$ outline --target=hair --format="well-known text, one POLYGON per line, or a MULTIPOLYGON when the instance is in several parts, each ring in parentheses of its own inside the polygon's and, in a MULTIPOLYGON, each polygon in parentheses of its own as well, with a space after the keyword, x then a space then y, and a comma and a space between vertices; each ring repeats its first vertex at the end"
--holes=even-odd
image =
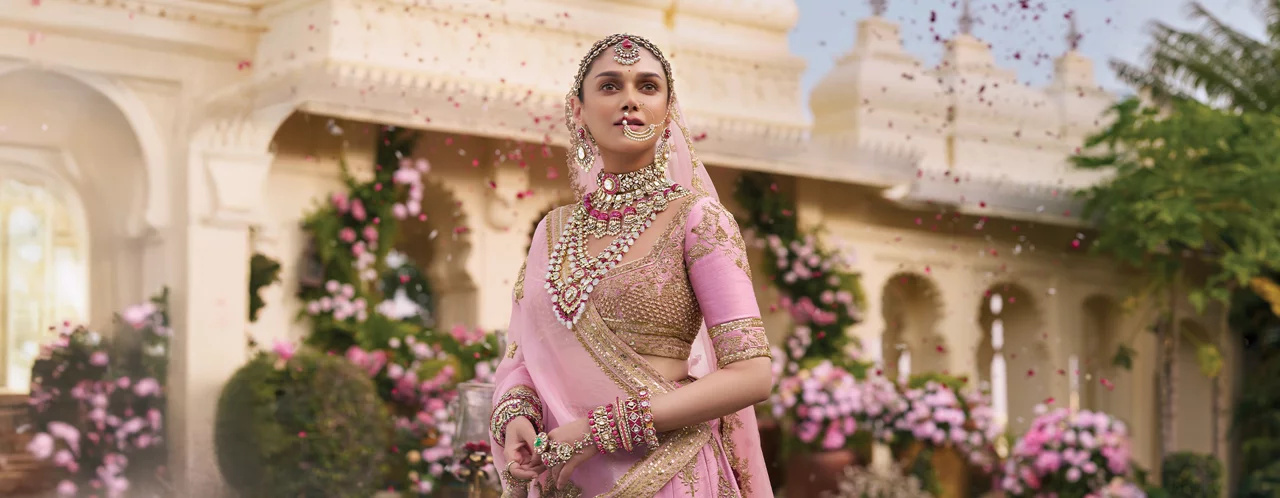
POLYGON ((608 36, 594 43, 591 48, 581 61, 574 82, 574 91, 580 102, 584 100, 585 92, 582 84, 592 63, 608 48, 629 39, 647 50, 657 58, 662 65, 668 86, 668 99, 673 95, 674 85, 670 63, 657 46, 650 41, 642 37, 623 33, 608 36))

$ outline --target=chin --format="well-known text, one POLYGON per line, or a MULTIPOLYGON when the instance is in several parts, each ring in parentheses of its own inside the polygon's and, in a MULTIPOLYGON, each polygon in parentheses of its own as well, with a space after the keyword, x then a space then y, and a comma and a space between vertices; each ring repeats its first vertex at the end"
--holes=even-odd
POLYGON ((636 142, 621 136, 618 140, 606 145, 600 144, 610 152, 620 155, 633 155, 648 152, 652 153, 654 149, 655 145, 654 141, 636 142))

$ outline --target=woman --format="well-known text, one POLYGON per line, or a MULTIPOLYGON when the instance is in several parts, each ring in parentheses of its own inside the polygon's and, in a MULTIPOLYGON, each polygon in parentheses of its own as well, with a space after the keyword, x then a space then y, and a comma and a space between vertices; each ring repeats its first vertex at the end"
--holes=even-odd
POLYGON ((741 234, 731 215, 722 207, 703 165, 697 160, 673 90, 670 65, 656 47, 638 36, 614 35, 597 42, 582 61, 564 109, 572 141, 569 164, 580 202, 553 210, 537 226, 529 254, 515 286, 508 349, 498 369, 491 435, 506 497, 771 497, 752 406, 766 399, 771 389, 770 351, 761 322, 741 234))

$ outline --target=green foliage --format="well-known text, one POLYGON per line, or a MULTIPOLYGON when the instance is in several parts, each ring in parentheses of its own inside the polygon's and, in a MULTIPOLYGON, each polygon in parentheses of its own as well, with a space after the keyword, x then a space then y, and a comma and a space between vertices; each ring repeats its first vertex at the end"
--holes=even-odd
POLYGON ((250 322, 256 322, 260 310, 264 307, 265 303, 260 294, 263 288, 280 282, 279 274, 281 270, 281 266, 279 262, 260 253, 255 253, 252 257, 250 263, 249 288, 249 300, 248 317, 250 322))
POLYGON ((1251 472, 1243 478, 1237 497, 1242 498, 1274 498, 1280 495, 1280 461, 1275 461, 1266 466, 1251 472))
POLYGON ((1195 101, 1175 101, 1166 109, 1142 106, 1137 99, 1124 100, 1112 108, 1115 119, 1109 127, 1087 141, 1088 152, 1072 157, 1077 167, 1109 170, 1115 177, 1084 192, 1087 201, 1085 215, 1096 220, 1099 233, 1092 249, 1150 274, 1160 282, 1171 282, 1195 256, 1216 262, 1204 286, 1192 290, 1188 298, 1201 310, 1210 299, 1225 303, 1230 299, 1232 286, 1247 286, 1250 279, 1280 261, 1280 197, 1273 195, 1280 187, 1280 118, 1268 115, 1234 113, 1211 108, 1195 101))
POLYGON ((1276 86, 1276 68, 1280 66, 1280 1, 1258 2, 1262 10, 1260 18, 1265 22, 1267 38, 1259 40, 1228 25, 1211 13, 1199 2, 1189 2, 1188 9, 1191 19, 1202 22, 1201 28, 1195 31, 1178 29, 1162 22, 1155 22, 1151 30, 1152 38, 1144 65, 1140 67, 1118 60, 1110 62, 1120 79, 1146 91, 1159 102, 1196 99, 1202 94, 1211 101, 1243 111, 1275 113, 1280 102, 1280 86, 1276 86))
POLYGON ((218 403, 215 434, 219 465, 228 482, 245 497, 274 497, 321 496, 364 498, 373 495, 380 486, 390 428, 390 419, 366 374, 342 358, 305 349, 288 359, 272 354, 260 354, 236 372, 224 388, 218 403))
POLYGON ((1164 490, 1168 492, 1170 498, 1216 498, 1222 495, 1224 472, 1222 463, 1211 455, 1204 455, 1187 452, 1170 453, 1162 462, 1162 482, 1164 490))
POLYGON ((1273 312, 1271 303, 1258 294, 1254 292, 1240 292, 1231 319, 1232 328, 1242 334, 1245 345, 1245 368, 1249 381, 1244 383, 1234 411, 1233 435, 1241 441, 1242 458, 1240 464, 1243 475, 1239 491, 1241 497, 1272 497, 1280 495, 1280 463, 1280 437, 1280 385, 1280 317, 1273 312))
MULTIPOLYGON (((967 379, 962 378, 947 374, 934 372, 922 372, 909 375, 907 387, 913 389, 917 389, 925 387, 930 382, 936 382, 958 393, 962 391, 968 383, 967 379)), ((961 396, 960 402, 965 405, 965 401, 961 396)))

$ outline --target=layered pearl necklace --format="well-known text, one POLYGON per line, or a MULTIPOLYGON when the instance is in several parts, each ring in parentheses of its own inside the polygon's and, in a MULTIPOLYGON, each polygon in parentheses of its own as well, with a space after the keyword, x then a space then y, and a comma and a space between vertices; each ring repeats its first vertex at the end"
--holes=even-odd
POLYGON ((636 171, 619 175, 602 172, 598 178, 599 189, 585 196, 573 212, 568 223, 550 254, 545 286, 552 299, 558 320, 567 327, 572 328, 580 318, 590 294, 606 274, 618 264, 643 232, 652 225, 658 214, 666 209, 670 202, 690 194, 682 187, 665 178, 665 164, 659 162, 636 171), (587 242, 590 235, 600 239, 607 235, 617 237, 597 256, 593 257, 588 253, 587 242))

